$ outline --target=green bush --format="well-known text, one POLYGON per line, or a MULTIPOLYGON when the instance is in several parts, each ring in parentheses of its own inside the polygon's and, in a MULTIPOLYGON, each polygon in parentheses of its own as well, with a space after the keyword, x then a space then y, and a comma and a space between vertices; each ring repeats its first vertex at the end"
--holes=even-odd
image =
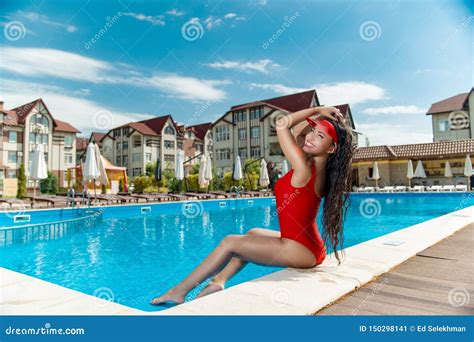
POLYGON ((19 170, 19 174, 17 180, 17 198, 21 199, 25 197, 27 195, 26 182, 25 168, 23 163, 21 163, 19 170))
POLYGON ((142 193, 146 188, 152 185, 152 178, 148 176, 142 175, 143 176, 138 176, 133 179, 134 188, 134 192, 142 193))
POLYGON ((58 192, 58 181, 57 177, 50 172, 49 170, 47 178, 40 180, 40 192, 42 193, 53 194, 57 194, 58 192))
POLYGON ((124 190, 124 179, 122 178, 120 178, 119 181, 118 191, 121 192, 125 191, 124 190))

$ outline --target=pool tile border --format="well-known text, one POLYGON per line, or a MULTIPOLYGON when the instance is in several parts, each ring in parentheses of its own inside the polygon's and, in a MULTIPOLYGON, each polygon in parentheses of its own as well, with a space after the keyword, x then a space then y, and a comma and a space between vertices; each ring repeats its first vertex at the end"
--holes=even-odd
POLYGON ((322 265, 312 269, 302 269, 288 268, 229 288, 223 291, 157 312, 148 312, 135 309, 76 291, 0 267, 0 315, 310 315, 396 266, 428 247, 433 245, 461 229, 474 222, 474 206, 465 208, 385 235, 350 247, 346 248, 344 261, 339 267, 333 254, 328 255, 322 265), (383 244, 390 240, 402 240, 402 244, 395 246, 383 244))

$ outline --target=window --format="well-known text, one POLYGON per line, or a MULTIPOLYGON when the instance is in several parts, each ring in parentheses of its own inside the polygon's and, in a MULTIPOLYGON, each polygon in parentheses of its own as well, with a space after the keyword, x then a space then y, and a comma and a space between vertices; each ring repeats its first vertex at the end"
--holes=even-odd
POLYGON ((122 148, 125 149, 123 150, 128 149, 128 141, 123 141, 122 144, 122 148))
POLYGON ((132 162, 137 162, 141 161, 141 154, 139 153, 133 153, 132 156, 132 162))
POLYGON ((177 147, 178 149, 182 149, 183 147, 183 143, 180 141, 177 142, 177 147))
POLYGON ((18 142, 18 136, 17 132, 13 131, 10 131, 9 134, 9 140, 7 140, 11 143, 15 143, 18 142))
POLYGON ((230 158, 230 149, 228 148, 224 148, 226 149, 218 149, 216 150, 216 154, 217 160, 229 160, 230 158))
POLYGON ((174 141, 166 140, 164 142, 164 147, 166 148, 173 149, 174 147, 174 141))
POLYGON ((127 166, 128 164, 128 155, 124 155, 123 158, 123 166, 127 166))
POLYGON ((43 144, 47 144, 48 142, 48 135, 46 134, 41 134, 42 145, 43 144))
POLYGON ((196 144, 196 149, 198 152, 202 152, 203 150, 203 145, 201 144, 196 144))
POLYGON ((132 171, 132 177, 139 176, 141 173, 141 168, 133 168, 132 171))
POLYGON ((246 139, 246 135, 247 131, 246 128, 239 128, 238 132, 238 136, 239 140, 244 140, 246 139))
POLYGON ((72 153, 65 153, 64 156, 64 163, 67 164, 72 164, 73 162, 73 158, 72 153))
POLYGON ((175 134, 175 130, 170 126, 167 126, 165 129, 165 134, 169 134, 173 135, 175 134))
POLYGON ((16 170, 8 170, 7 173, 7 178, 16 178, 16 170))
POLYGON ((245 121, 246 119, 246 110, 238 110, 233 113, 233 119, 234 123, 237 122, 241 121, 245 121))
POLYGON ((146 162, 151 162, 152 156, 152 154, 151 153, 147 153, 146 152, 145 157, 146 162))
POLYGON ((252 127, 251 128, 251 138, 259 138, 260 136, 260 127, 258 126, 254 126, 252 127))
POLYGON ((165 154, 164 157, 165 162, 170 162, 174 163, 175 160, 174 155, 169 154, 165 154))
POLYGON ((245 148, 239 148, 239 149, 238 153, 241 159, 246 159, 247 157, 247 149, 245 148))
POLYGON ((123 130, 123 135, 125 136, 129 134, 129 129, 131 128, 127 127, 124 127, 123 130))
POLYGON ((73 145, 73 137, 71 136, 65 136, 64 140, 65 146, 66 147, 72 147, 73 145))
POLYGON ((449 121, 446 119, 445 119, 439 122, 439 130, 440 132, 444 132, 449 130, 449 121))
POLYGON ((17 163, 17 152, 15 151, 9 151, 8 154, 8 163, 17 163))
POLYGON ((117 165, 121 166, 121 158, 119 155, 117 158, 117 165))
POLYGON ((255 108, 250 108, 250 119, 258 119, 262 117, 263 115, 263 107, 257 107, 255 108))
POLYGON ((117 130, 116 128, 113 132, 113 136, 114 138, 117 137, 121 136, 121 130, 119 127, 117 130))
POLYGON ((227 125, 223 125, 221 126, 217 126, 216 129, 216 141, 221 141, 228 140, 230 139, 229 126, 227 125))
POLYGON ((255 146, 251 147, 251 157, 260 157, 260 147, 258 146, 255 146))
POLYGON ((121 144, 118 140, 116 143, 116 149, 119 150, 121 146, 121 144))
POLYGON ((133 147, 140 147, 142 143, 141 140, 141 136, 134 136, 133 139, 133 147))

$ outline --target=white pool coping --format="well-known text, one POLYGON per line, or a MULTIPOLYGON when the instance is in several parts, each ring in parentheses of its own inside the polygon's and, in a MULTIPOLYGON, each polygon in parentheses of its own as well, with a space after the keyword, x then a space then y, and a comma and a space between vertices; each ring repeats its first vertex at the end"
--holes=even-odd
POLYGON ((474 205, 466 208, 405 228, 345 249, 346 258, 339 267, 333 254, 328 255, 322 264, 312 269, 299 269, 289 268, 243 283, 228 288, 222 291, 157 312, 148 312, 135 309, 89 295, 0 267, 0 315, 191 315, 310 315, 396 266, 425 249, 433 245, 474 222, 474 205), (405 242, 396 246, 383 244, 392 240, 401 240, 405 242))

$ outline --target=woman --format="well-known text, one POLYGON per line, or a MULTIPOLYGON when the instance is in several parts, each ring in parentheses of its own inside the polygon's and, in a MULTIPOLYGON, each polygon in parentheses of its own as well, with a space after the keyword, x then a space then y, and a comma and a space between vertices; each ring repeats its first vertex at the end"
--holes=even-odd
POLYGON ((197 268, 180 283, 161 296, 154 298, 151 302, 152 306, 168 302, 183 303, 187 294, 210 276, 215 275, 208 285, 199 293, 198 298, 224 289, 225 283, 249 262, 270 266, 302 268, 311 268, 321 263, 326 255, 324 241, 330 242, 340 264, 340 259, 337 247, 343 243, 343 217, 348 206, 349 176, 353 151, 352 136, 340 111, 334 107, 314 107, 290 114, 276 120, 276 129, 279 142, 285 156, 292 165, 292 169, 275 183, 275 195, 281 232, 259 228, 250 229, 246 235, 228 235, 220 243, 197 268), (305 120, 310 124, 310 131, 304 135, 304 144, 300 147, 292 134, 291 129, 305 120), (316 216, 322 196, 325 196, 323 220, 323 239, 319 234, 316 223, 316 216), (310 118, 313 114, 318 114, 314 119, 310 118))

